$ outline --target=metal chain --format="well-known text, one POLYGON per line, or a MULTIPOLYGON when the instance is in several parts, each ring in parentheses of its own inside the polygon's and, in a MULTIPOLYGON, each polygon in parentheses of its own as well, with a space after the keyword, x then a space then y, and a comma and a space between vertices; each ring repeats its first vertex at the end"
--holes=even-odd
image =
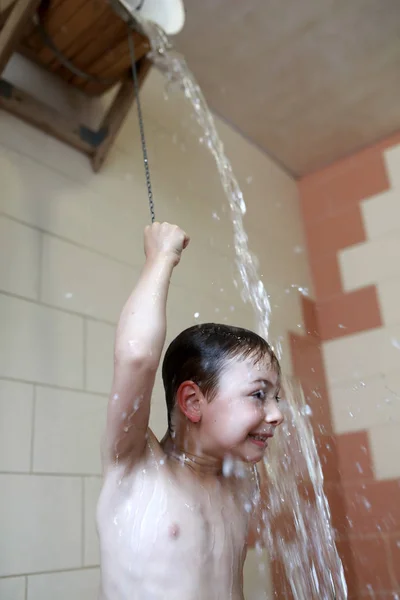
POLYGON ((131 30, 129 30, 128 39, 131 61, 132 72, 134 88, 136 98, 136 102, 142 149, 146 181, 149 205, 151 217, 151 222, 154 223, 155 219, 155 214, 149 167, 146 143, 144 129, 143 119, 139 95, 139 86, 137 72, 133 37, 131 30))

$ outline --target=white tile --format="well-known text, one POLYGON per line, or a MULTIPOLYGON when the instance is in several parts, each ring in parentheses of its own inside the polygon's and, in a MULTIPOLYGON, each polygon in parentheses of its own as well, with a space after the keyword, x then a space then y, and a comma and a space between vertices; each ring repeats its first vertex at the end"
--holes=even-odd
MULTIPOLYGON (((2 193, 0 199, 0 207, 4 213, 23 222, 132 264, 141 264, 143 257, 143 230, 148 221, 148 208, 145 201, 136 202, 131 180, 124 183, 127 188, 124 194, 118 193, 118 188, 105 191, 98 182, 95 191, 83 182, 77 182, 58 172, 14 151, 7 150, 0 146, 0 172, 2 184, 2 193)), ((142 194, 137 194, 137 198, 145 198, 145 189, 142 194)), ((98 177, 92 173, 90 177, 98 177)))
POLYGON ((116 322, 124 304, 139 276, 139 270, 128 267, 117 262, 75 245, 45 234, 43 241, 41 300, 48 304, 105 320, 116 322))
POLYGON ((0 295, 0 376, 76 388, 82 387, 83 381, 83 322, 81 317, 71 315, 27 301, 0 295))
POLYGON ((81 561, 82 537, 81 515, 82 505, 82 483, 80 478, 24 475, 0 475, 0 528, 3 540, 7 540, 6 544, 0 545, 0 575, 9 575, 47 571, 80 567, 81 561))
POLYGON ((339 259, 343 284, 346 291, 348 291, 389 279, 395 277, 400 277, 400 229, 368 242, 354 246, 339 252, 339 259))
POLYGON ((98 477, 87 477, 84 481, 85 488, 84 493, 85 502, 84 513, 84 565, 89 566, 93 566, 98 565, 100 561, 99 544, 96 523, 96 510, 98 498, 101 490, 102 483, 102 479, 98 477))
POLYGON ((246 600, 267 600, 274 597, 271 574, 269 557, 267 551, 263 550, 261 554, 254 549, 249 549, 244 566, 244 589, 246 600))
POLYGON ((392 231, 397 228, 400 221, 400 188, 398 189, 391 189, 366 200, 361 203, 361 209, 367 235, 367 239, 378 237, 392 231))
POLYGON ((330 391, 332 418, 335 432, 339 434, 394 423, 400 424, 400 372, 394 372, 386 375, 382 374, 362 379, 355 379, 344 384, 330 387, 330 391))
POLYGON ((29 227, 25 226, 5 217, 0 217, 0 289, 7 292, 33 299, 38 298, 39 276, 40 248, 41 237, 39 232, 29 227))
POLYGON ((38 386, 36 392, 35 415, 35 429, 33 459, 33 471, 40 473, 95 474, 101 474, 100 441, 105 429, 105 423, 107 399, 86 393, 44 388, 38 386))
POLYGON ((390 183, 393 188, 400 188, 400 145, 396 145, 388 149, 384 152, 385 160, 386 164, 390 183))
POLYGON ((95 568, 93 569, 84 569, 73 571, 28 576, 28 591, 27 600, 97 600, 99 592, 100 574, 99 570, 95 568))
POLYGON ((328 383, 333 386, 343 383, 351 382, 382 373, 389 373, 398 370, 400 362, 400 351, 397 346, 400 339, 400 326, 393 326, 368 331, 323 343, 323 351, 328 383))
POLYGON ((379 282, 377 286, 378 294, 383 322, 386 325, 395 325, 400 323, 400 278, 379 282))
POLYGON ((0 380, 0 471, 18 471, 25 472, 30 471, 33 401, 33 386, 26 384, 15 382, 0 380))
POLYGON ((0 596, 1 600, 25 600, 25 577, 12 577, 10 578, 0 579, 0 596))
POLYGON ((389 425, 372 427, 368 432, 375 476, 377 480, 397 478, 400 477, 400 463, 399 461, 400 451, 399 423, 393 423, 389 425))
POLYGON ((88 320, 86 332, 87 337, 86 342, 86 390, 106 394, 108 395, 111 389, 114 361, 114 346, 115 332, 116 328, 110 325, 88 320))

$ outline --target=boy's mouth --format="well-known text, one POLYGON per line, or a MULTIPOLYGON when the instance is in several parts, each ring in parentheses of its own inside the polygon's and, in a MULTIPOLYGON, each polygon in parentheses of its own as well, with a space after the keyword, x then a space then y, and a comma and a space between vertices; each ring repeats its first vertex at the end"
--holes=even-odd
POLYGON ((261 448, 266 448, 268 444, 268 438, 272 437, 272 435, 270 434, 249 434, 248 436, 251 442, 261 448))

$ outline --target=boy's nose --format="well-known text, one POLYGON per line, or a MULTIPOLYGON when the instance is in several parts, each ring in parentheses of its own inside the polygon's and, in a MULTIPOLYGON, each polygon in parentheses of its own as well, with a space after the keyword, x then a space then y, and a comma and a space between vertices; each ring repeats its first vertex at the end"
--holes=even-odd
POLYGON ((274 402, 267 406, 265 414, 265 420, 268 424, 276 426, 278 426, 283 423, 284 418, 276 402, 274 402))

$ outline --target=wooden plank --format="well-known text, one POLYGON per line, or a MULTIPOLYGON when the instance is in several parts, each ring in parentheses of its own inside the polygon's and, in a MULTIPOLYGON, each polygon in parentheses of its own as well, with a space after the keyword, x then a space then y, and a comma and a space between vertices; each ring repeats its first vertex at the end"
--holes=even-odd
POLYGON ((25 92, 11 85, 3 80, 0 80, 0 107, 28 123, 37 127, 43 131, 87 154, 93 154, 93 145, 82 139, 80 125, 67 119, 58 113, 57 111, 37 100, 25 92))
MULTIPOLYGON (((99 171, 106 158, 123 123, 135 99, 135 94, 133 82, 131 76, 123 82, 117 95, 109 109, 104 117, 100 129, 107 128, 108 134, 106 138, 95 151, 92 160, 92 166, 95 172, 99 171)), ((141 87, 148 73, 152 63, 146 58, 142 58, 137 65, 138 79, 139 87, 141 87)))
POLYGON ((22 35, 30 17, 34 14, 39 4, 40 0, 17 0, 14 5, 6 21, 4 26, 0 32, 0 74, 2 73, 11 55, 15 50, 18 43, 22 35))

